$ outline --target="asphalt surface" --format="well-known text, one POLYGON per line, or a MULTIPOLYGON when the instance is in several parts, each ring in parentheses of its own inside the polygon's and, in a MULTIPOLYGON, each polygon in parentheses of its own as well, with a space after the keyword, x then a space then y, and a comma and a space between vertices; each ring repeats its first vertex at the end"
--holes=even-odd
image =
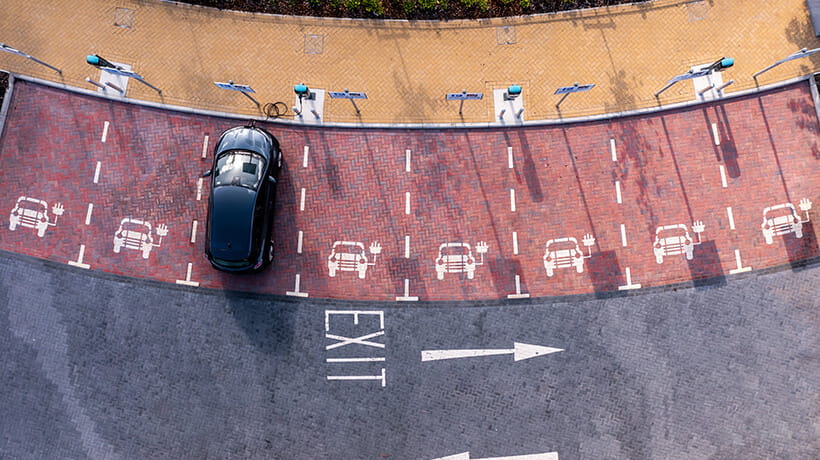
POLYGON ((392 303, 312 300, 184 287, 85 270, 3 251, 0 255, 0 377, 4 391, 0 392, 0 458, 151 458, 428 459, 468 452, 475 458, 557 452, 561 459, 697 459, 817 458, 818 305, 818 263, 739 275, 724 282, 695 288, 655 290, 604 299, 588 297, 484 303, 392 303), (513 349, 513 341, 565 350, 516 362, 511 354, 421 362, 421 351, 456 349, 513 349), (371 358, 367 361, 341 362, 343 358, 371 358))

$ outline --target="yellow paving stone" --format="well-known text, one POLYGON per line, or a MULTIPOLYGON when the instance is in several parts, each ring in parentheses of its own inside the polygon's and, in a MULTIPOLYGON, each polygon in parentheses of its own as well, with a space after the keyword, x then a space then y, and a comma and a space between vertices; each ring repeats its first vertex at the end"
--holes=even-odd
MULTIPOLYGON (((319 89, 365 91, 369 99, 357 102, 362 114, 357 115, 349 101, 325 99, 325 122, 404 123, 485 123, 494 120, 492 89, 522 84, 526 120, 559 118, 630 110, 695 99, 691 80, 676 84, 657 99, 653 96, 672 76, 727 55, 737 63, 723 74, 724 81, 734 80, 727 93, 756 87, 751 74, 800 49, 820 47, 811 26, 805 0, 777 0, 776 5, 758 0, 660 0, 637 4, 545 15, 465 21, 384 21, 288 17, 226 11, 151 0, 5 0, 0 3, 0 40, 64 70, 62 75, 15 55, 0 52, 0 68, 92 90, 85 77, 99 79, 99 71, 83 62, 86 54, 95 53, 117 62, 128 63, 150 83, 162 89, 162 96, 135 81, 129 83, 127 97, 247 115, 260 115, 253 103, 241 94, 216 88, 214 80, 252 85, 261 104, 278 101, 294 106, 293 84, 304 83, 319 89), (555 89, 576 82, 597 84, 591 91, 569 95, 557 111, 555 89), (460 117, 457 102, 445 102, 445 92, 485 92, 483 101, 467 101, 460 117)), ((767 84, 818 71, 820 55, 785 63, 761 76, 758 84, 767 84)))

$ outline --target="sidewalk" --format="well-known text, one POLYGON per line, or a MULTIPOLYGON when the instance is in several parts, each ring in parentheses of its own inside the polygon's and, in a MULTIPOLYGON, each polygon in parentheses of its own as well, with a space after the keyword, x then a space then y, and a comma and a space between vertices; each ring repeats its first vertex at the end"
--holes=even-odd
MULTIPOLYGON (((85 63, 84 55, 95 53, 114 61, 129 64, 150 83, 162 89, 162 96, 133 80, 128 85, 127 98, 248 115, 260 115, 255 106, 239 93, 217 88, 212 82, 231 80, 254 87, 259 103, 282 101, 290 108, 295 102, 293 84, 304 83, 314 89, 364 91, 369 99, 357 102, 362 114, 357 115, 349 101, 325 99, 324 122, 399 123, 490 123, 495 117, 492 90, 522 84, 525 120, 555 119, 656 107, 659 102, 653 95, 673 76, 728 55, 736 64, 722 75, 724 81, 734 80, 727 93, 756 87, 752 74, 802 48, 820 48, 811 26, 805 0, 778 0, 778 7, 761 7, 759 0, 718 0, 700 1, 660 0, 634 5, 537 16, 474 21, 418 22, 298 18, 230 12, 156 1, 120 0, 79 0, 65 3, 40 0, 6 0, 0 4, 0 41, 62 69, 63 75, 9 53, 0 53, 0 69, 94 90, 85 78, 99 79, 101 72, 85 63), (591 91, 569 95, 557 111, 555 89, 575 83, 597 85, 591 91), (458 113, 459 102, 445 102, 445 92, 484 92, 482 101, 465 101, 462 117, 458 113)), ((758 84, 764 85, 820 70, 820 54, 783 64, 759 77, 758 84)), ((683 81, 661 94, 660 102, 664 104, 694 100, 692 81, 683 81)))

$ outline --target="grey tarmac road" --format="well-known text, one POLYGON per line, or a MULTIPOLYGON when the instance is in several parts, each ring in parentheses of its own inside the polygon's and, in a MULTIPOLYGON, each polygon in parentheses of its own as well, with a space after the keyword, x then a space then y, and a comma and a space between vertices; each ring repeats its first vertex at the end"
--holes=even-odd
POLYGON ((476 304, 374 303, 287 298, 220 292, 125 278, 3 252, 0 256, 0 458, 95 458, 430 459, 457 454, 470 459, 556 452, 560 459, 810 459, 820 457, 818 445, 818 290, 820 270, 817 259, 804 266, 750 273, 695 287, 669 288, 606 298, 537 299, 476 304), (495 349, 501 354, 421 362, 422 350, 495 349), (513 342, 558 348, 565 350, 514 362, 513 342))

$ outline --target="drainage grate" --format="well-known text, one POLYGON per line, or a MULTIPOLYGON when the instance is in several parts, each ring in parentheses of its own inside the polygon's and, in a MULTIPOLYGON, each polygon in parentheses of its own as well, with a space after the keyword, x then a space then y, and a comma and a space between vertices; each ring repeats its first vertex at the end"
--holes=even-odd
POLYGON ((323 40, 324 36, 322 35, 305 34, 304 39, 304 54, 323 54, 323 40))
POLYGON ((497 27, 497 45, 511 45, 516 43, 516 32, 514 26, 504 26, 500 27, 497 27))
POLYGON ((700 0, 701 1, 696 1, 686 4, 689 21, 692 22, 705 19, 708 19, 708 5, 706 1, 700 0))
POLYGON ((114 26, 124 28, 133 28, 135 20, 135 12, 133 9, 123 8, 115 8, 114 17, 114 26))

